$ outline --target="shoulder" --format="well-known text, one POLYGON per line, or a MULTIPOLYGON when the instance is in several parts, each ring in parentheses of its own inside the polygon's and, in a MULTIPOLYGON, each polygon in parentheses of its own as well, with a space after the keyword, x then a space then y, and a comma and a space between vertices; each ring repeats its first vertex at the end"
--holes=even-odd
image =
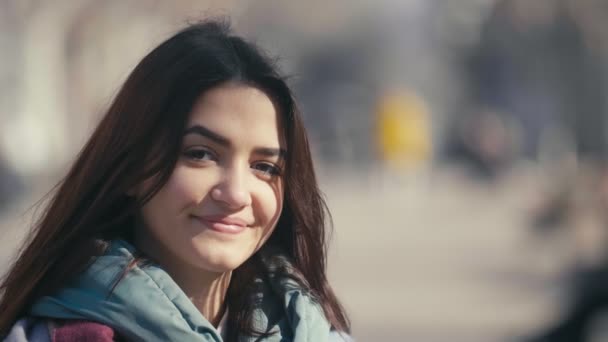
POLYGON ((26 317, 20 319, 13 325, 8 334, 3 341, 6 342, 50 342, 51 340, 49 327, 47 320, 34 317, 26 317))
POLYGON ((31 317, 25 317, 16 322, 11 329, 4 342, 60 342, 83 341, 96 341, 101 342, 120 341, 121 339, 117 333, 109 326, 97 322, 78 320, 52 320, 43 318, 31 317))

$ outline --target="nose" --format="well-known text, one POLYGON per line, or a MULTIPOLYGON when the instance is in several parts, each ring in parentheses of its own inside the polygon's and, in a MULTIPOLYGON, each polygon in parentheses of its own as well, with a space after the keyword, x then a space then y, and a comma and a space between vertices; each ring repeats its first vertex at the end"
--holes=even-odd
POLYGON ((251 195, 246 185, 246 173, 236 168, 232 168, 230 169, 226 169, 221 181, 211 190, 211 198, 229 209, 234 210, 249 206, 251 203, 251 195))

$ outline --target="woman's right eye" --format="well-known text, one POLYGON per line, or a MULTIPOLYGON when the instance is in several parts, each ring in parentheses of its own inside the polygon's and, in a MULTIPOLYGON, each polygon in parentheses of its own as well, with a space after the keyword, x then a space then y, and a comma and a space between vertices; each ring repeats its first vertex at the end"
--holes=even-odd
POLYGON ((213 160, 214 158, 213 154, 209 151, 204 149, 191 149, 186 151, 185 150, 184 154, 187 158, 194 161, 198 161, 213 160))

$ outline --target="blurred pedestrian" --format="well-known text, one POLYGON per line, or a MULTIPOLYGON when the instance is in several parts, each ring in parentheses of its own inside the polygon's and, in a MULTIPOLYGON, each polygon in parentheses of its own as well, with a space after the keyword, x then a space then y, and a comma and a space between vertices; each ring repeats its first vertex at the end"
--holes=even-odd
POLYGON ((377 142, 381 159, 388 165, 399 169, 419 163, 429 161, 432 148, 429 123, 429 113, 425 104, 421 98, 412 92, 406 91, 393 91, 384 95, 380 100, 376 111, 377 129, 377 142))

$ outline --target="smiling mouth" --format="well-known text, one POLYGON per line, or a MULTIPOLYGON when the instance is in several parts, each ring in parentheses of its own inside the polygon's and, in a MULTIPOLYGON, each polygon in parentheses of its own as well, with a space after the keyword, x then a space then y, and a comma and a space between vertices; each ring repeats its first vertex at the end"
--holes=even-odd
POLYGON ((248 226, 245 221, 239 219, 220 217, 207 217, 195 216, 193 215, 192 217, 204 225, 212 230, 220 233, 229 234, 238 234, 244 231, 248 226))

